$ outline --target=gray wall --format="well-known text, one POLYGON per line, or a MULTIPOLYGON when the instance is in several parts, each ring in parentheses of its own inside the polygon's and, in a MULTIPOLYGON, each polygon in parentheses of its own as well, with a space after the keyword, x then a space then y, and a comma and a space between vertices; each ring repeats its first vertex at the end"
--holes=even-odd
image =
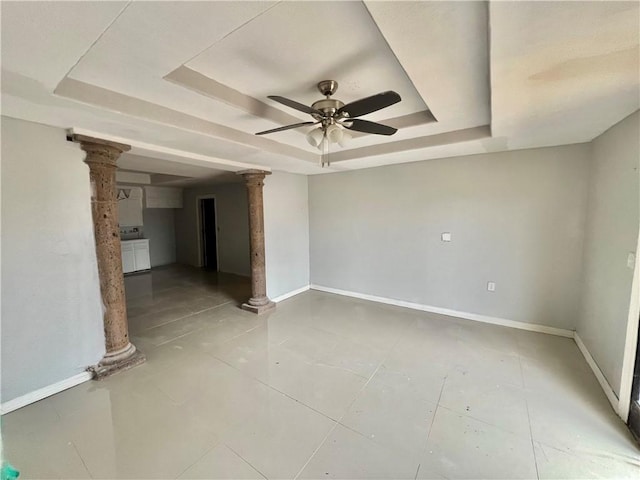
POLYGON ((198 218, 198 196, 215 195, 217 212, 219 268, 222 272, 233 273, 246 276, 250 275, 248 212, 246 188, 243 183, 232 183, 185 189, 183 193, 183 208, 175 211, 177 259, 179 263, 201 267, 199 249, 198 218))
POLYGON ((575 328, 579 312, 583 239, 587 196, 589 145, 578 145, 459 157, 309 177, 311 283, 329 287, 466 312, 569 329, 575 328), (452 243, 441 242, 441 232, 452 232, 452 243), (496 292, 487 292, 487 281, 497 282, 496 292))
POLYGON ((275 172, 265 179, 264 198, 265 246, 267 284, 267 294, 271 299, 309 285, 309 220, 308 197, 308 182, 306 176, 279 172, 275 172))
POLYGON ((88 168, 83 162, 84 156, 78 145, 67 142, 65 130, 2 117, 1 187, 2 265, 1 319, 2 375, 1 400, 5 402, 81 373, 90 365, 98 363, 104 353, 102 314, 90 205, 90 188, 88 168))
POLYGON ((610 129, 592 142, 591 171, 584 257, 584 279, 582 301, 582 315, 576 330, 614 391, 619 395, 623 356, 630 301, 633 269, 627 267, 627 255, 636 250, 639 227, 639 197, 640 113, 636 112, 610 129))
POLYGON ((150 257, 151 267, 155 267, 170 264, 176 262, 175 216, 175 210, 170 208, 145 208, 143 211, 143 226, 145 238, 149 238, 150 257))

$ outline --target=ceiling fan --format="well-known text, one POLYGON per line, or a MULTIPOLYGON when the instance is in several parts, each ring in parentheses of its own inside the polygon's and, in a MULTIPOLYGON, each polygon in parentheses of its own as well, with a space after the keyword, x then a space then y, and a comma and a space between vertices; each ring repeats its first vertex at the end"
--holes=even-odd
POLYGON ((351 136, 346 130, 382 135, 393 135, 398 129, 382 124, 357 118, 390 106, 401 101, 400 95, 393 91, 387 91, 346 104, 341 101, 330 97, 337 91, 338 82, 331 80, 323 80, 317 84, 318 91, 327 98, 315 102, 309 106, 281 96, 268 96, 268 98, 294 109, 311 115, 315 121, 302 122, 256 133, 256 135, 264 135, 311 125, 321 125, 309 132, 306 137, 308 142, 313 146, 321 149, 323 153, 321 161, 322 166, 329 164, 328 154, 329 144, 338 142, 342 147, 351 136))

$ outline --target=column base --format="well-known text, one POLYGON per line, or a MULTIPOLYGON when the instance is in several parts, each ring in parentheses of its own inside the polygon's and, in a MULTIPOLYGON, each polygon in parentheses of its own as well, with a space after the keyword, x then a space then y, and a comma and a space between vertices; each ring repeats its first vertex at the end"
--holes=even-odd
POLYGON ((93 375, 93 380, 101 380, 121 371, 124 371, 139 365, 145 362, 146 358, 144 354, 137 350, 133 354, 127 357, 111 363, 100 363, 97 365, 89 367, 88 369, 93 375))
POLYGON ((249 303, 243 303, 241 306, 242 309, 259 315, 265 313, 275 310, 276 306, 274 302, 269 301, 269 302, 263 305, 256 306, 249 303))

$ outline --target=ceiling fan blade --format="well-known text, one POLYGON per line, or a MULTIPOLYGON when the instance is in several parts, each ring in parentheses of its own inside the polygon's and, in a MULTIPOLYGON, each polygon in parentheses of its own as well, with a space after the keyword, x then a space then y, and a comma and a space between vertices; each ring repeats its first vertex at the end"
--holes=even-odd
POLYGON ((347 119, 342 125, 346 128, 352 130, 362 132, 375 134, 382 135, 392 135, 397 132, 397 129, 392 127, 374 122, 369 121, 360 119, 347 119), (350 126, 347 124, 351 124, 350 126))
POLYGON ((323 115, 323 113, 311 107, 295 101, 281 96, 268 96, 269 99, 276 101, 284 105, 294 109, 308 114, 312 114, 323 115))
POLYGON ((297 128, 308 125, 319 123, 320 122, 316 122, 308 121, 310 122, 305 122, 284 126, 269 130, 256 133, 255 135, 261 135, 273 133, 286 130, 297 128))
POLYGON ((348 113, 351 118, 361 116, 385 108, 401 101, 401 98, 399 94, 393 91, 387 91, 382 93, 361 99, 350 103, 338 109, 336 113, 339 114, 344 112, 348 113))

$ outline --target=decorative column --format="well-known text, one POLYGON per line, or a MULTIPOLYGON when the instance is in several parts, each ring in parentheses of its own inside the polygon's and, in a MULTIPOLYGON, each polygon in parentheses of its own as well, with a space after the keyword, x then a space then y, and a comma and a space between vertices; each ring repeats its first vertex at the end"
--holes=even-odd
POLYGON ((98 269, 102 302, 106 354, 98 365, 90 367, 96 380, 130 368, 144 362, 146 358, 130 342, 129 338, 118 218, 116 179, 117 161, 121 153, 129 150, 130 146, 90 137, 73 134, 71 140, 78 143, 86 153, 85 163, 89 166, 92 212, 98 269))
POLYGON ((258 314, 264 313, 275 309, 275 303, 268 298, 266 292, 266 280, 265 257, 263 202, 263 188, 265 175, 271 175, 271 172, 250 169, 236 172, 244 177, 247 189, 248 197, 250 240, 250 253, 252 297, 242 305, 242 309, 258 314))

